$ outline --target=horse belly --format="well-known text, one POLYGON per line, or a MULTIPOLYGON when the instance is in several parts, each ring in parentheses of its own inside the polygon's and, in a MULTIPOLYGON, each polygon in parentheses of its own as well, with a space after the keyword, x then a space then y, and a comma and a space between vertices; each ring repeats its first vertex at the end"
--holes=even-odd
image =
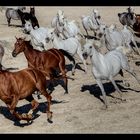
POLYGON ((15 20, 19 20, 20 18, 20 17, 16 11, 12 11, 11 16, 11 18, 15 20))

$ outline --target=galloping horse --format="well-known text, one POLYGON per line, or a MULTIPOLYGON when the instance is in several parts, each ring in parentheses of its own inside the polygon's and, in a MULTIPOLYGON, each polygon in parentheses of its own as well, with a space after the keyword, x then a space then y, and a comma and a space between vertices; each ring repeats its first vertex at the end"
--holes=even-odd
MULTIPOLYGON (((32 11, 30 11, 30 13, 27 12, 23 12, 21 10, 18 9, 17 12, 19 14, 22 24, 23 28, 25 24, 26 23, 25 20, 28 20, 29 21, 30 20, 34 29, 37 26, 39 28, 39 24, 37 19, 36 16, 32 13, 32 11)), ((31 9, 30 10, 31 10, 31 9)))
POLYGON ((9 27, 10 25, 11 19, 16 20, 20 20, 20 17, 18 13, 17 12, 18 9, 22 11, 22 13, 24 9, 25 11, 26 7, 24 6, 20 6, 16 8, 6 8, 6 10, 5 14, 8 24, 9 27))
POLYGON ((24 39, 20 38, 16 38, 15 48, 12 53, 12 56, 15 57, 19 54, 19 53, 24 52, 24 54, 28 62, 28 67, 32 68, 36 68, 44 73, 45 76, 50 80, 54 80, 56 78, 63 78, 65 86, 65 93, 68 93, 67 84, 68 80, 67 79, 65 68, 65 58, 63 54, 60 50, 56 49, 50 49, 46 51, 41 52, 41 51, 35 49, 34 50, 32 45, 30 45, 30 41, 25 41, 24 39), (56 70, 60 70, 58 71, 61 72, 61 75, 56 74, 56 70))
POLYGON ((134 9, 132 7, 128 7, 130 8, 127 8, 128 12, 118 13, 119 20, 122 25, 127 25, 131 27, 132 28, 136 21, 136 16, 134 12, 134 9))
POLYGON ((136 14, 136 22, 133 26, 133 30, 136 32, 134 32, 137 37, 140 37, 140 14, 136 14))
POLYGON ((26 12, 24 12, 22 11, 26 9, 26 7, 24 6, 19 7, 14 9, 15 8, 8 8, 6 9, 6 13, 5 14, 7 19, 8 25, 9 27, 10 25, 11 19, 17 20, 21 20, 22 24, 22 25, 24 28, 25 20, 31 20, 31 21, 33 28, 37 26, 39 29, 39 24, 37 19, 35 15, 35 11, 34 7, 32 7, 34 8, 30 7, 30 13, 26 12))
POLYGON ((52 116, 52 112, 50 110, 51 96, 47 93, 46 88, 46 79, 43 73, 36 69, 26 68, 26 69, 19 71, 16 72, 0 71, 0 98, 7 106, 10 112, 16 119, 21 120, 26 120, 29 122, 33 117, 33 111, 38 107, 39 103, 33 98, 32 93, 34 93, 36 91, 40 91, 42 95, 43 95, 46 97, 48 106, 46 111, 48 120, 49 122, 53 122, 51 120, 52 116), (31 102, 32 107, 28 114, 19 114, 19 113, 15 111, 16 105, 17 105, 19 100, 23 100, 21 99, 25 99, 30 102, 31 102))

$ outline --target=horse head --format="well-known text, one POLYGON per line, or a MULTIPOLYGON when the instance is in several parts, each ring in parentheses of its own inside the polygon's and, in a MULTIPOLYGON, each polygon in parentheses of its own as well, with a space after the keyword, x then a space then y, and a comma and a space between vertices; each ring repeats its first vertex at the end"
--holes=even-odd
POLYGON ((16 41, 14 45, 15 48, 12 53, 12 56, 15 57, 20 53, 24 51, 25 47, 25 37, 23 38, 17 38, 15 35, 16 41))

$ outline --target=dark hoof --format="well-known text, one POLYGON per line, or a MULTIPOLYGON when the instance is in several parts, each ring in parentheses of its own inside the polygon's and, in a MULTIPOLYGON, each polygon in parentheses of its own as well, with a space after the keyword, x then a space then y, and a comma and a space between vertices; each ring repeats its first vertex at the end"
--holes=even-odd
POLYGON ((126 87, 130 87, 130 84, 128 82, 124 84, 126 87))
POLYGON ((49 119, 46 120, 50 123, 53 123, 53 121, 49 119))
POLYGON ((68 94, 68 92, 64 92, 64 96, 66 94, 68 94))
POLYGON ((124 103, 126 102, 126 99, 123 99, 121 100, 123 104, 124 103))

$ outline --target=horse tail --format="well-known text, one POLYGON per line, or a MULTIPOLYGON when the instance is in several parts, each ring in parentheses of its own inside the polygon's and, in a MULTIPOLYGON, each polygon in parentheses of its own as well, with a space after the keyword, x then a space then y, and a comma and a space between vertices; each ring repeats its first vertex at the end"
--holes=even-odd
POLYGON ((140 37, 140 33, 133 33, 138 37, 140 37))
POLYGON ((62 49, 59 49, 59 52, 60 50, 63 54, 65 56, 71 61, 72 61, 74 65, 76 64, 75 60, 70 53, 62 49))

